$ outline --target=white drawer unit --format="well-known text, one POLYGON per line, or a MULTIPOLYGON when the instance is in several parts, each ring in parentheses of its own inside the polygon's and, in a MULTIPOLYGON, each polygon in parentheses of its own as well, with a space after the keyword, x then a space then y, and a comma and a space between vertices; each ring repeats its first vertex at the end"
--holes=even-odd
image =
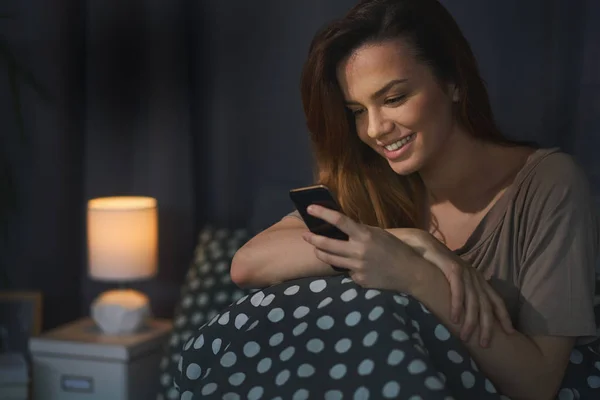
POLYGON ((29 346, 33 361, 33 400, 147 400, 155 398, 159 386, 159 363, 165 345, 171 330, 171 322, 164 320, 151 320, 143 330, 137 333, 128 335, 107 335, 100 332, 91 319, 87 318, 58 328, 30 340, 29 346))

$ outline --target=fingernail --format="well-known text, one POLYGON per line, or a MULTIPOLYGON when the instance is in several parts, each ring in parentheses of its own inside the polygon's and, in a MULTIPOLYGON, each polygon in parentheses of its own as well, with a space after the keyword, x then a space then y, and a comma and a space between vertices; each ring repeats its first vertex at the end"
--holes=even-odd
POLYGON ((487 348, 488 346, 488 341, 484 339, 483 341, 482 339, 481 345, 482 347, 487 348))
POLYGON ((307 212, 312 213, 313 213, 318 209, 313 205, 311 205, 307 207, 307 212))

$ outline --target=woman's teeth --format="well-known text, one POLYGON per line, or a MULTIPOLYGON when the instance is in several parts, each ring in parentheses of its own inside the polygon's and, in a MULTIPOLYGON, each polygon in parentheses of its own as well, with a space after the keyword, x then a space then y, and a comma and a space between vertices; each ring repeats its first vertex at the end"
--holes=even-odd
POLYGON ((414 133, 398 141, 387 146, 385 146, 385 149, 389 151, 394 151, 399 149, 413 139, 416 134, 417 133, 414 133))

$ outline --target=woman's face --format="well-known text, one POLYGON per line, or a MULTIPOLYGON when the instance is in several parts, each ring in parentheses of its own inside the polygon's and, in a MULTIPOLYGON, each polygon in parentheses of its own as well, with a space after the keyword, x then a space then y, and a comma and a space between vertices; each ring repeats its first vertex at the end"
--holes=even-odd
POLYGON ((452 111, 453 96, 457 96, 452 85, 441 86, 429 67, 419 62, 413 54, 411 47, 402 39, 377 43, 367 44, 357 49, 338 66, 337 77, 345 99, 347 108, 354 114, 357 132, 361 140, 386 159, 397 174, 405 175, 421 170, 442 150, 446 141, 456 129, 452 111))

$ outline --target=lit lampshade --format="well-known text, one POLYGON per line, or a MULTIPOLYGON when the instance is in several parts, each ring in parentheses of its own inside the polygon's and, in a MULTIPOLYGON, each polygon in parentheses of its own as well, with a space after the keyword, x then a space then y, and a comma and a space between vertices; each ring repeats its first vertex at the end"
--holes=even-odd
MULTIPOLYGON (((88 264, 90 277, 97 280, 116 282, 125 282, 150 278, 156 274, 158 261, 158 226, 157 203, 153 197, 105 197, 89 200, 87 214, 88 264)), ((129 289, 117 289, 102 293, 92 302, 91 315, 100 329, 109 334, 127 334, 135 332, 142 328, 151 314, 148 297, 137 291, 129 289)))
POLYGON ((156 274, 158 261, 158 227, 157 204, 155 198, 145 197, 106 197, 93 199, 88 202, 87 229, 88 241, 89 273, 92 279, 119 282, 150 278, 156 274))

